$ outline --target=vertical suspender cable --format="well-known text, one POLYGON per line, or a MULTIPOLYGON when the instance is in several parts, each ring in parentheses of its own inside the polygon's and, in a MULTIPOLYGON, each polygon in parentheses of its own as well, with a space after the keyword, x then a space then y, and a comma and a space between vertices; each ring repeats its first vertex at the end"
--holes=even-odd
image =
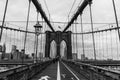
MULTIPOLYGON (((72 54, 73 52, 73 33, 70 35, 72 35, 71 39, 72 43, 72 54)), ((72 27, 70 27, 71 32, 73 27, 71 24, 72 27)))
MULTIPOLYGON (((84 42, 84 34, 82 34, 82 45, 83 51, 83 55, 85 55, 84 42)), ((82 15, 80 15, 81 25, 81 33, 83 33, 83 24, 82 19, 82 15)))
POLYGON ((29 20, 30 10, 31 0, 29 0, 28 12, 27 17, 26 29, 24 41, 24 53, 25 55, 26 44, 27 36, 28 26, 29 20))
POLYGON ((94 54, 94 58, 96 61, 96 53, 95 44, 95 40, 93 30, 93 24, 92 13, 91 6, 91 2, 89 2, 90 14, 91 23, 92 35, 93 42, 94 54))
POLYGON ((21 35, 20 32, 20 27, 19 29, 18 33, 19 31, 18 41, 19 49, 21 49, 20 40, 21 35))
POLYGON ((15 40, 15 44, 17 47, 17 43, 16 39, 17 35, 16 37, 17 32, 18 31, 14 30, 14 34, 15 40))
POLYGON ((22 49, 21 46, 22 46, 21 43, 22 45, 21 40, 22 40, 21 31, 19 27, 20 32, 19 30, 19 37, 20 43, 19 41, 20 49, 22 49))
MULTIPOLYGON (((40 46, 41 46, 41 55, 43 54, 43 41, 42 41, 42 38, 43 36, 42 36, 42 31, 43 31, 43 29, 40 30, 41 31, 40 34, 41 35, 41 39, 40 39, 41 43, 40 46)), ((43 18, 42 18, 42 26, 44 26, 44 24, 43 24, 43 18)), ((42 56, 41 56, 42 57, 42 56)))
MULTIPOLYGON (((36 50, 36 34, 34 34, 35 39, 34 37, 35 40, 34 41, 34 54, 36 50)), ((37 10, 37 21, 36 25, 38 23, 38 19, 39 13, 37 10)))
POLYGON ((113 54, 112 56, 113 50, 112 49, 113 45, 112 42, 113 44, 112 37, 112 31, 110 29, 110 33, 111 41, 111 56, 113 60, 113 54))
POLYGON ((98 41, 99 48, 99 52, 101 55, 101 60, 102 58, 102 54, 103 56, 102 51, 101 45, 102 45, 101 41, 100 37, 101 39, 100 32, 98 32, 99 38, 99 43, 98 41))
POLYGON ((105 32, 102 32, 101 37, 101 41, 102 45, 101 43, 101 49, 103 49, 103 60, 104 58, 105 48, 104 47, 105 43, 104 45, 104 35, 103 37, 104 33, 105 32), (103 39, 102 40, 102 38, 103 38, 103 39))
POLYGON ((14 41, 13 43, 15 46, 15 30, 13 30, 13 37, 14 41))
POLYGON ((18 38, 19 34, 18 36, 18 31, 16 31, 16 44, 18 47, 18 38))
MULTIPOLYGON (((76 54, 76 36, 74 33, 74 39, 73 37, 74 40, 74 44, 75 52, 76 54)), ((75 34, 75 27, 76 25, 74 20, 74 28, 73 26, 74 30, 74 32, 75 34)))
POLYGON ((74 54, 75 52, 74 40, 74 22, 73 24, 73 28, 72 26, 73 34, 73 38, 72 36, 73 42, 73 50, 74 54))
POLYGON ((100 41, 99 46, 100 44, 100 51, 102 55, 102 56, 104 60, 104 52, 103 43, 102 39, 103 41, 102 37, 103 38, 102 36, 103 32, 101 32, 100 34, 99 32, 99 37, 100 41))
POLYGON ((6 0, 6 2, 4 14, 2 23, 0 35, 0 42, 1 42, 3 30, 3 28, 6 16, 7 8, 8 4, 8 0, 6 0))
POLYGON ((99 46, 97 43, 98 39, 99 41, 99 36, 96 35, 98 35, 96 31, 95 33, 96 41, 95 40, 96 48, 96 53, 97 53, 98 51, 98 54, 97 54, 96 54, 96 56, 97 58, 97 55, 99 56, 100 59, 99 52, 99 46))
MULTIPOLYGON (((43 56, 45 53, 45 48, 46 40, 46 36, 44 33, 44 45, 43 48, 44 46, 43 53, 44 53, 43 56)), ((46 27, 46 22, 45 25, 44 32, 45 34, 46 29, 47 25, 46 27)))
POLYGON ((8 36, 7 35, 7 28, 6 31, 5 40, 5 44, 8 36))
POLYGON ((31 0, 29 0, 28 12, 27 16, 26 29, 24 41, 24 45, 23 48, 24 46, 24 51, 22 63, 24 62, 24 57, 26 46, 27 35, 28 27, 29 20, 30 10, 31 0))
POLYGON ((23 48, 23 32, 21 30, 21 51, 23 48))
POLYGON ((108 50, 109 46, 108 48, 108 42, 107 31, 106 32, 106 52, 107 56, 106 59, 108 57, 108 53, 109 49, 108 50))
POLYGON ((19 33, 19 29, 17 32, 17 44, 20 49, 19 41, 19 38, 20 34, 19 33))
MULTIPOLYGON (((11 37, 13 36, 10 36, 10 47, 9 45, 11 51, 12 43, 11 37)), ((13 35, 12 34, 12 30, 10 28, 10 35, 13 35)))
POLYGON ((102 60, 102 55, 101 51, 102 53, 101 44, 102 44, 100 38, 100 32, 98 32, 98 44, 97 42, 98 46, 98 52, 101 57, 100 59, 102 60))
POLYGON ((117 34, 118 35, 115 29, 116 40, 116 44, 117 50, 117 57, 119 61, 119 52, 118 49, 119 51, 118 46, 118 40, 117 36, 118 38, 117 34))
POLYGON ((34 54, 36 50, 36 35, 34 35, 35 39, 34 37, 34 54))
MULTIPOLYGON (((75 49, 74 46, 74 34, 73 35, 72 37, 73 41, 73 53, 75 49)), ((72 28, 71 29, 73 30, 73 34, 74 32, 74 24, 72 24, 72 28)))
POLYGON ((113 4, 114 11, 116 22, 118 32, 119 40, 120 42, 120 36, 119 25, 117 15, 116 8, 114 0, 112 0, 113 4))
POLYGON ((100 59, 99 52, 99 44, 98 46, 97 42, 99 38, 97 35, 97 32, 95 32, 96 42, 95 40, 96 48, 96 58, 98 54, 99 57, 100 59))
POLYGON ((77 36, 77 19, 75 22, 75 26, 76 38, 76 53, 78 56, 78 47, 77 43, 78 45, 77 36))
POLYGON ((98 46, 98 52, 101 56, 101 60, 102 58, 102 54, 101 51, 102 53, 101 44, 102 44, 101 41, 100 36, 100 32, 98 32, 98 44, 97 42, 98 46))
MULTIPOLYGON (((35 39, 34 44, 34 53, 36 53, 36 49, 37 41, 36 43, 37 39, 36 32, 34 35, 35 38, 33 39, 35 39)), ((39 16, 39 11, 37 9, 37 17, 36 18, 37 20, 36 24, 39 23, 39 18, 38 20, 39 16)))

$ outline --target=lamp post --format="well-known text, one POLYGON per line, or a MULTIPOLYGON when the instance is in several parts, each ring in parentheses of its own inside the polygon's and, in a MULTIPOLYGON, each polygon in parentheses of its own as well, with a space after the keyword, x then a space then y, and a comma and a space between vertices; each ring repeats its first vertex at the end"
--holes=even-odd
POLYGON ((37 63, 37 59, 38 47, 38 37, 40 34, 42 26, 41 23, 40 25, 38 21, 36 25, 34 25, 36 38, 36 48, 35 55, 36 53, 35 59, 35 63, 37 63))

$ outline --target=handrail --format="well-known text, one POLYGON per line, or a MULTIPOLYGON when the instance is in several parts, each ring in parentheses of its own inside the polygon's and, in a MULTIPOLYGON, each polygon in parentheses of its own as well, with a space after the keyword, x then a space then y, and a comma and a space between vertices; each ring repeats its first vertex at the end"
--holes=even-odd
MULTIPOLYGON (((80 70, 81 69, 86 70, 92 72, 94 74, 97 74, 99 76, 103 76, 105 79, 106 80, 109 78, 109 79, 114 80, 120 80, 120 72, 118 72, 107 69, 97 66, 96 66, 89 64, 78 62, 77 62, 70 60, 64 60, 62 61, 71 66, 78 66, 80 70)), ((93 76, 95 75, 91 75, 93 76)), ((74 70, 74 67, 73 68, 74 70)), ((79 70, 78 69, 78 71, 79 71, 79 70)))
POLYGON ((36 74, 40 72, 50 64, 51 64, 53 60, 48 60, 48 61, 37 63, 26 65, 20 66, 22 67, 17 67, 12 69, 8 69, 10 70, 0 72, 0 79, 7 80, 27 80, 31 78, 36 74))

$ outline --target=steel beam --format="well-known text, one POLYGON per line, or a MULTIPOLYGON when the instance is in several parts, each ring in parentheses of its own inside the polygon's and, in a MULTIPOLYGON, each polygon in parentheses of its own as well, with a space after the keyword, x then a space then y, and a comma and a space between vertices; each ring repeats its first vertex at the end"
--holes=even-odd
POLYGON ((55 31, 50 23, 50 22, 47 17, 41 6, 41 4, 37 1, 39 0, 32 0, 32 1, 36 8, 40 13, 42 17, 50 28, 54 33, 55 31))
POLYGON ((83 11, 88 4, 92 2, 92 0, 84 0, 81 5, 78 9, 77 11, 71 19, 69 23, 68 21, 68 23, 64 30, 62 31, 64 32, 70 27, 72 23, 76 20, 78 16, 82 14, 83 11))

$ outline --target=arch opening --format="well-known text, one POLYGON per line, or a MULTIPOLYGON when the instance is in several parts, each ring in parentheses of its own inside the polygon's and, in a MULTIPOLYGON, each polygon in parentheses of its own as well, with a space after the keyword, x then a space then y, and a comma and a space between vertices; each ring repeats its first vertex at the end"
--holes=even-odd
POLYGON ((60 44, 60 54, 61 58, 67 59, 67 45, 65 41, 63 40, 60 44))
POLYGON ((50 58, 55 58, 57 54, 57 45, 55 41, 53 40, 50 44, 50 58))

